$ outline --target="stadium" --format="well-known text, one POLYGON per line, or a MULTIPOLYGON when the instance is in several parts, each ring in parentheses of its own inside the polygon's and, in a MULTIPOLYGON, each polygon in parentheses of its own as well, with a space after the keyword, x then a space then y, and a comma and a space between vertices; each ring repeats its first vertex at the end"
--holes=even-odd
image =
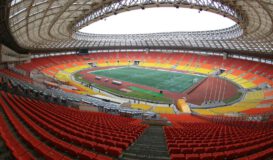
MULTIPOLYGON (((64 160, 68 159, 93 160, 259 160, 271 160, 273 156, 273 0, 267 0, 93 0, 0 0, 0 7, 0 152, 0 160, 64 160), (151 31, 147 33, 90 33, 82 31, 87 27, 95 26, 99 22, 107 23, 111 18, 138 11, 145 13, 152 9, 161 9, 177 10, 186 9, 192 10, 198 14, 211 13, 234 22, 229 27, 205 30, 151 31)), ((150 24, 140 21, 134 26, 148 28, 150 24)), ((120 28, 104 24, 109 32, 120 28)), ((201 26, 211 22, 202 22, 201 26)), ((153 27, 154 30, 164 26, 153 27)), ((190 22, 181 21, 186 25, 190 22)), ((137 21, 132 16, 128 18, 137 21)), ((131 23, 128 19, 123 22, 131 23)), ((218 21, 214 25, 222 22, 218 21)))

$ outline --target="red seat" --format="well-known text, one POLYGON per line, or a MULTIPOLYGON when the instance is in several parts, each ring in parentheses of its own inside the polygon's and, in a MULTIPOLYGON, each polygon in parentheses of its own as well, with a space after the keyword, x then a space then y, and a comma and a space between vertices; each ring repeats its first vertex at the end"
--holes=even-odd
POLYGON ((233 150, 229 150, 231 151, 224 151, 226 158, 231 159, 233 159, 237 157, 236 151, 235 153, 233 150))
POLYGON ((119 157, 122 153, 122 149, 121 148, 113 147, 109 147, 107 151, 108 155, 116 157, 119 157))
POLYGON ((112 140, 107 139, 103 142, 106 144, 110 146, 116 146, 116 142, 112 140))
POLYGON ((120 142, 116 142, 116 146, 121 148, 124 149, 128 148, 129 144, 128 146, 128 143, 120 142))
POLYGON ((169 153, 172 154, 177 154, 181 153, 181 149, 179 148, 178 148, 173 147, 169 148, 169 153))
POLYGON ((203 153, 204 152, 204 148, 202 147, 196 147, 194 148, 193 149, 193 153, 203 153))
POLYGON ((198 154, 186 154, 186 160, 200 160, 200 159, 198 154))
POLYGON ((234 151, 238 157, 242 157, 247 155, 249 151, 248 148, 240 148, 242 149, 238 149, 234 150, 234 151))
POLYGON ((95 147, 95 150, 98 152, 102 153, 106 153, 106 152, 109 147, 109 146, 101 144, 97 144, 95 147))
POLYGON ((104 143, 105 140, 106 139, 97 137, 93 140, 96 141, 98 143, 104 143))
POLYGON ((83 146, 91 149, 94 149, 97 144, 96 142, 87 141, 83 141, 82 144, 83 146))
POLYGON ((13 153, 14 157, 16 157, 17 160, 34 160, 34 158, 31 154, 31 153, 26 152, 25 154, 19 156, 15 154, 14 155, 13 153))
POLYGON ((98 156, 96 155, 98 154, 89 151, 87 150, 83 150, 80 156, 80 159, 83 160, 88 160, 93 159, 98 156))
POLYGON ((215 152, 213 153, 212 153, 214 160, 223 160, 225 157, 225 153, 223 152, 215 152))
POLYGON ((209 160, 213 159, 213 157, 211 153, 201 153, 200 155, 200 159, 203 160, 209 160))
POLYGON ((186 158, 185 154, 171 154, 170 158, 171 156, 171 160, 186 160, 186 158))
POLYGON ((188 147, 188 144, 186 143, 180 143, 178 144, 180 148, 184 148, 188 147))
POLYGON ((218 146, 216 147, 215 148, 216 152, 222 152, 226 150, 226 147, 224 146, 218 146))
POLYGON ((71 159, 65 156, 63 156, 61 160, 69 160, 71 159))
POLYGON ((101 155, 97 155, 97 158, 96 156, 94 160, 112 160, 112 158, 105 156, 101 155))
POLYGON ((232 150, 237 148, 233 145, 226 145, 226 150, 232 150))
MULTIPOLYGON (((73 145, 70 145, 68 152, 76 157, 80 155, 83 151, 85 149, 77 147, 73 145)), ((64 144, 65 146, 65 143, 64 144)))
POLYGON ((204 149, 206 153, 211 153, 215 152, 216 149, 213 147, 205 147, 204 149))
POLYGON ((54 150, 51 150, 51 151, 47 153, 47 159, 50 160, 59 160, 63 159, 63 155, 60 153, 54 150))
POLYGON ((182 148, 181 151, 181 153, 188 154, 189 154, 193 153, 193 149, 191 148, 182 148))
MULTIPOLYGON (((249 160, 258 160, 265 159, 269 157, 272 157, 273 153, 273 148, 269 148, 265 150, 251 155, 247 157, 244 158, 247 158, 249 160)), ((242 158, 238 159, 241 160, 242 160, 242 158)))
POLYGON ((199 147, 199 144, 197 143, 189 143, 188 146, 189 147, 195 148, 193 147, 199 147))

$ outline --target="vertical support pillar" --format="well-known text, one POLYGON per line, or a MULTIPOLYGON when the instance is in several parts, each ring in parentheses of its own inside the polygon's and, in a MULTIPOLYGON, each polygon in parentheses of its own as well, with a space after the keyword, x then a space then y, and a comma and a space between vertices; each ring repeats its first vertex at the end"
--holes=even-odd
POLYGON ((223 58, 225 61, 228 57, 228 55, 225 51, 223 54, 223 58))

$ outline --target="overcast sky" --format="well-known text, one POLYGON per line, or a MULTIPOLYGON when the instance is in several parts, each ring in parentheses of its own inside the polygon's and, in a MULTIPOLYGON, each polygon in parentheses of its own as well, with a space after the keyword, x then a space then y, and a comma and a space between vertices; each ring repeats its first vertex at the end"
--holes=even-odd
POLYGON ((86 27, 81 30, 82 32, 102 34, 128 34, 151 33, 165 32, 186 31, 205 31, 210 30, 221 29, 229 27, 235 24, 233 21, 220 15, 209 12, 201 11, 203 12, 198 13, 198 10, 192 9, 178 8, 180 9, 172 8, 153 8, 147 9, 142 10, 135 10, 117 14, 96 22, 86 27))

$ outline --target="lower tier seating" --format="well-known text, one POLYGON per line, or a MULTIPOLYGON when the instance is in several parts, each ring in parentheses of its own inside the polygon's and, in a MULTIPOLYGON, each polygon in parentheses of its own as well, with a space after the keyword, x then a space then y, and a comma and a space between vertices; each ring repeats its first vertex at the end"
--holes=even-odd
POLYGON ((154 107, 152 108, 154 109, 150 110, 156 113, 165 114, 165 113, 168 114, 173 114, 174 112, 173 108, 169 107, 163 107, 158 106, 154 107))
POLYGON ((250 92, 247 92, 244 98, 239 102, 229 106, 220 107, 207 109, 193 109, 193 111, 201 114, 210 115, 218 115, 230 113, 241 112, 246 110, 255 108, 261 103, 264 98, 264 92, 262 91, 254 91, 250 92))
POLYGON ((131 104, 131 108, 144 110, 147 111, 145 110, 150 110, 152 107, 150 105, 142 104, 131 104))
MULTIPOLYGON (((13 135, 5 121, 3 116, 1 114, 0 119, 0 135, 6 145, 11 152, 14 158, 20 160, 18 159, 33 160, 35 159, 31 153, 26 149, 25 149, 23 145, 18 142, 18 141, 13 135)), ((2 151, 2 148, 1 149, 2 151)))
POLYGON ((272 158, 273 154, 273 128, 259 127, 252 128, 248 127, 247 121, 245 126, 230 125, 226 125, 221 123, 206 122, 194 123, 190 123, 181 121, 180 123, 170 127, 164 127, 165 134, 166 140, 168 147, 169 152, 171 156, 171 160, 195 160, 199 159, 204 160, 208 160, 215 159, 213 160, 234 159, 261 160, 261 159, 272 158))
MULTIPOLYGON (((76 158, 85 159, 90 159, 105 160, 120 157, 123 150, 127 149, 142 133, 146 127, 145 125, 141 125, 139 120, 100 113, 83 112, 78 110, 30 99, 3 92, 1 92, 0 104, 1 108, 9 121, 19 134, 21 138, 29 144, 34 151, 38 152, 40 156, 49 159, 72 159, 76 158)), ((24 150, 19 152, 11 147, 16 145, 10 145, 15 157, 25 156, 32 157, 24 150)), ((0 116, 0 122, 4 123, 0 116)), ((2 134, 3 127, 1 127, 1 136, 2 134)))

